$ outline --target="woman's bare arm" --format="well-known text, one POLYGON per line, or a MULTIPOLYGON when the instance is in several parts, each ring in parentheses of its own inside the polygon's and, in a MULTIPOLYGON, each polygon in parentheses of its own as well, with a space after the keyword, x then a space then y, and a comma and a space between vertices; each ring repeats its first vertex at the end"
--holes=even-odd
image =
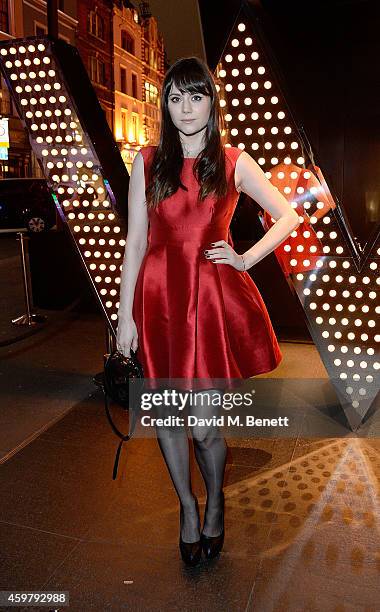
POLYGON ((118 315, 119 319, 124 321, 132 319, 132 312, 135 288, 138 275, 140 268, 147 246, 148 218, 145 194, 145 187, 144 164, 142 155, 139 151, 133 161, 129 185, 128 200, 128 231, 122 267, 120 290, 120 303, 118 311, 118 315))
POLYGON ((277 221, 274 224, 258 242, 250 249, 243 254, 246 269, 250 268, 261 260, 283 242, 300 224, 299 218, 297 213, 291 206, 283 195, 269 181, 260 167, 249 154, 243 151, 239 156, 236 163, 235 174, 235 183, 238 191, 242 191, 248 195, 253 199, 277 221))

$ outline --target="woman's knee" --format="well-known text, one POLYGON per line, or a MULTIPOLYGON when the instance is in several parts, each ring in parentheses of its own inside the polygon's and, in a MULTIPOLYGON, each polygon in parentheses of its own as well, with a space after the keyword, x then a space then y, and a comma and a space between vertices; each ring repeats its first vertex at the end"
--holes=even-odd
POLYGON ((206 443, 206 441, 210 441, 217 436, 219 430, 216 424, 211 421, 219 416, 220 408, 220 401, 215 403, 215 396, 220 396, 224 394, 220 389, 209 389, 198 392, 196 400, 194 404, 189 410, 189 414, 198 420, 203 422, 190 425, 191 434, 194 440, 199 443, 206 443))
POLYGON ((192 437, 193 437, 194 441, 200 444, 206 444, 216 437, 217 431, 216 427, 209 426, 205 426, 195 425, 190 428, 192 437))

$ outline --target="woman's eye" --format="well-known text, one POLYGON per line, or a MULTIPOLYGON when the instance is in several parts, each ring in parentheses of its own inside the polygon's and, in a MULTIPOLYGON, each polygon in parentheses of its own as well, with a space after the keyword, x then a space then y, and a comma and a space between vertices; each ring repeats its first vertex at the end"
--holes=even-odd
MULTIPOLYGON (((177 96, 170 98, 171 101, 176 103, 179 98, 180 97, 177 96)), ((202 98, 202 96, 197 94, 196 94, 191 97, 193 98, 197 98, 199 100, 203 99, 202 98)))

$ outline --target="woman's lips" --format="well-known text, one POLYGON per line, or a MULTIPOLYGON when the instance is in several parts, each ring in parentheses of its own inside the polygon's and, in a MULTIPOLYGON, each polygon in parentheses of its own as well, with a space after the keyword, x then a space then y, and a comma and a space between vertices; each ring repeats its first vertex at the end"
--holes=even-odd
POLYGON ((188 119, 186 120, 182 120, 182 122, 190 123, 191 122, 195 120, 193 119, 188 119))

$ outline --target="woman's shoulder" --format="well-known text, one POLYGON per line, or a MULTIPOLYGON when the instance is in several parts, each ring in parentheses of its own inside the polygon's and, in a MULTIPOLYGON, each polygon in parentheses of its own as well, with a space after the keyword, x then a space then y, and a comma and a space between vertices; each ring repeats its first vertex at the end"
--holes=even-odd
POLYGON ((151 156, 157 148, 157 145, 148 145, 141 147, 140 150, 139 150, 145 160, 151 156))
POLYGON ((226 158, 232 162, 235 165, 236 161, 240 155, 243 151, 243 149, 228 144, 224 146, 225 150, 225 154, 226 158))

